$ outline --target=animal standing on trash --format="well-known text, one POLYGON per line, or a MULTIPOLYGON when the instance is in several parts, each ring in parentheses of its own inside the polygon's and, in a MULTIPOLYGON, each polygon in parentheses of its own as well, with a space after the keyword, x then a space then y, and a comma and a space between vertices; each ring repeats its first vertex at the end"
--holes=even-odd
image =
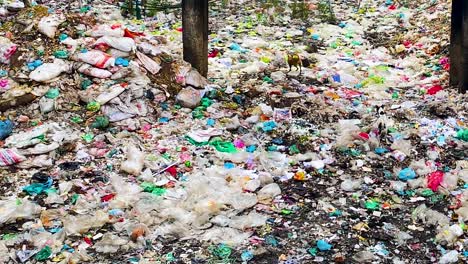
POLYGON ((291 70, 293 65, 297 70, 299 70, 299 74, 303 73, 302 72, 302 61, 300 57, 297 53, 289 52, 288 52, 287 56, 287 60, 289 67, 289 73, 291 70))

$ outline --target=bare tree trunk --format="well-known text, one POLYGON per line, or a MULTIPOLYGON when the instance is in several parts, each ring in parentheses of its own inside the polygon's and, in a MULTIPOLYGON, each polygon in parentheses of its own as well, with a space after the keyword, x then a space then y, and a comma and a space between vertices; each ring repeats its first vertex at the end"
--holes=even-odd
POLYGON ((450 84, 454 86, 458 87, 459 91, 463 93, 466 92, 468 84, 468 77, 465 75, 468 74, 468 5, 465 0, 452 0, 451 27, 451 33, 450 56, 450 84))
POLYGON ((183 50, 184 60, 192 64, 192 66, 198 70, 200 74, 206 77, 208 70, 208 0, 183 0, 182 3, 183 38, 183 50))
POLYGON ((32 5, 32 4, 31 0, 23 0, 23 2, 26 8, 27 7, 31 7, 32 5))

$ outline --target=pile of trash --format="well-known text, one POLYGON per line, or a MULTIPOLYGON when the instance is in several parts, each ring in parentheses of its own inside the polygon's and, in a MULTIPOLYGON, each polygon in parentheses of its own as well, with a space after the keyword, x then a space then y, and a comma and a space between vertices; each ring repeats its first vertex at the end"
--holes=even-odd
POLYGON ((0 181, 1 261, 76 263, 247 262, 255 263, 366 262, 407 263, 417 259, 427 262, 451 263, 466 260, 468 205, 468 129, 466 124, 467 98, 448 86, 449 1, 441 0, 412 6, 390 1, 335 1, 327 14, 335 17, 324 21, 325 1, 312 1, 299 7, 295 1, 283 1, 283 6, 247 1, 215 4, 210 13, 209 75, 207 80, 182 59, 182 26, 174 13, 160 13, 143 21, 124 18, 117 6, 101 1, 85 4, 80 1, 59 1, 25 8, 21 1, 1 1, 0 68, 0 181), (310 17, 306 22, 298 17, 298 9, 310 17))

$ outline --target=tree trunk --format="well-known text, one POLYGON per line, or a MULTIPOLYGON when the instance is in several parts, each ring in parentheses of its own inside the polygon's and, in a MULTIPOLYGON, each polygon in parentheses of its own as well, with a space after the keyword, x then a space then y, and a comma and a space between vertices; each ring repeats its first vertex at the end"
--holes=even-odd
POLYGON ((463 16, 463 20, 462 24, 463 28, 462 30, 463 34, 463 50, 462 48, 463 56, 462 54, 463 59, 461 75, 459 86, 459 92, 464 94, 467 90, 468 84, 468 3, 466 0, 462 0, 463 2, 463 6, 462 10, 463 16))
POLYGON ((31 0, 23 0, 23 2, 26 8, 27 7, 31 7, 32 5, 32 4, 31 0))
POLYGON ((464 0, 452 0, 451 27, 450 59, 450 84, 454 86, 458 87, 459 91, 463 93, 466 92, 468 79, 467 77, 465 77, 468 72, 468 15, 468 3, 464 0))
POLYGON ((198 70, 200 74, 206 77, 208 70, 208 0, 182 0, 182 11, 183 33, 183 52, 184 60, 192 64, 192 66, 198 70))

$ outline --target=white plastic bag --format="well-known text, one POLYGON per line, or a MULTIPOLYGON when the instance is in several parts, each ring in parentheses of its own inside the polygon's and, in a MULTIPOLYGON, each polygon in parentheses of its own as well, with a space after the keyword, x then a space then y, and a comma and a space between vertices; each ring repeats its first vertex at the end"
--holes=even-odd
POLYGON ((57 77, 63 72, 67 71, 70 69, 70 65, 64 61, 59 59, 57 59, 52 63, 45 63, 40 66, 30 73, 29 78, 34 81, 41 82, 47 82, 52 80, 57 77))
POLYGON ((54 14, 46 17, 43 17, 39 22, 38 26, 39 32, 43 33, 45 35, 49 38, 54 38, 56 34, 58 27, 61 23, 65 21, 64 17, 59 16, 54 14))
POLYGON ((136 52, 136 54, 138 58, 143 65, 149 72, 153 74, 157 74, 160 71, 161 67, 159 64, 147 56, 140 52, 136 52))
POLYGON ((87 34, 93 37, 111 36, 114 37, 123 37, 124 35, 124 29, 123 31, 122 27, 113 27, 109 25, 106 24, 102 25, 98 25, 92 28, 87 34))
POLYGON ((75 54, 77 55, 72 58, 75 60, 87 63, 94 66, 95 67, 103 69, 116 66, 115 65, 115 58, 108 54, 98 50, 89 50, 91 51, 75 54))
POLYGON ((106 70, 93 67, 92 66, 87 64, 83 64, 79 69, 78 67, 78 72, 82 73, 86 75, 98 78, 104 79, 108 78, 113 75, 112 74, 111 72, 106 70))
POLYGON ((128 52, 136 50, 136 46, 135 42, 132 38, 124 37, 119 37, 105 36, 100 38, 93 44, 96 46, 101 44, 105 44, 113 48, 126 52, 128 52))
POLYGON ((121 170, 128 173, 136 176, 140 175, 143 168, 145 156, 143 152, 140 151, 137 147, 132 144, 127 147, 127 160, 125 161, 121 164, 121 170))
POLYGON ((32 219, 36 218, 41 211, 41 206, 38 205, 26 199, 18 200, 14 199, 12 200, 0 200, 0 225, 7 223, 13 222, 17 219, 21 218, 22 219, 32 219))
POLYGON ((199 102, 200 103, 203 96, 203 91, 197 90, 191 87, 186 87, 179 92, 176 98, 177 101, 184 107, 190 108, 194 108, 198 106, 199 102))

